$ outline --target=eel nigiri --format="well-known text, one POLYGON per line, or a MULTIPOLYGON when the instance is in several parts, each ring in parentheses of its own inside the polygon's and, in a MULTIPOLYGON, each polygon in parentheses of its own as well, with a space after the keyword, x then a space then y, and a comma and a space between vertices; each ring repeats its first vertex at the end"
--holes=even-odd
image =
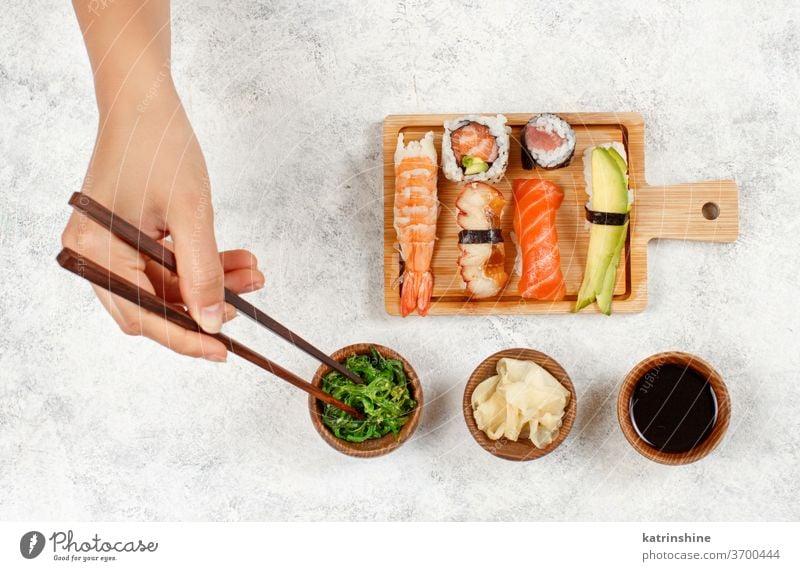
POLYGON ((508 276, 504 268, 505 255, 500 220, 505 203, 503 195, 495 188, 485 183, 475 182, 466 185, 457 198, 456 205, 459 211, 457 222, 461 230, 459 234, 459 247, 461 252, 458 262, 467 291, 476 299, 491 297, 498 294, 506 283, 508 276))
POLYGON ((518 288, 520 295, 524 298, 540 300, 562 300, 566 294, 566 287, 561 267, 560 253, 555 222, 556 212, 563 200, 564 194, 558 186, 550 182, 537 179, 514 180, 512 185, 515 204, 514 218, 513 222, 522 257, 522 270, 518 288))
POLYGON ((430 269, 436 236, 436 226, 438 214, 437 183, 437 157, 434 145, 434 136, 431 130, 420 141, 410 141, 405 145, 402 132, 398 137, 397 149, 394 157, 395 175, 394 226, 397 234, 404 266, 401 289, 401 313, 403 318, 416 309, 421 317, 428 312, 433 286, 433 275, 430 269))

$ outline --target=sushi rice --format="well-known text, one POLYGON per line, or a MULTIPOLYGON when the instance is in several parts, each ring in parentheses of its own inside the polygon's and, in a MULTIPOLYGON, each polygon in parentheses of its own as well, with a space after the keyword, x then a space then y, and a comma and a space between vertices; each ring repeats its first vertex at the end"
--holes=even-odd
POLYGON ((502 113, 495 116, 469 115, 444 122, 444 133, 442 143, 442 167, 445 177, 449 180, 455 182, 480 182, 495 183, 501 180, 507 168, 508 163, 510 127, 506 126, 507 119, 502 113), (473 122, 486 126, 495 138, 498 148, 498 154, 497 158, 486 171, 466 176, 461 166, 456 160, 451 141, 451 133, 469 122, 473 122))
POLYGON ((510 239, 514 246, 515 250, 515 258, 511 274, 513 275, 522 276, 522 253, 518 238, 515 232, 512 229, 509 233, 510 239))
POLYGON ((437 163, 437 156, 434 143, 434 135, 433 131, 429 131, 420 141, 411 141, 406 145, 404 142, 404 137, 403 133, 399 133, 394 159, 395 164, 399 164, 404 158, 423 156, 430 158, 434 165, 437 163))

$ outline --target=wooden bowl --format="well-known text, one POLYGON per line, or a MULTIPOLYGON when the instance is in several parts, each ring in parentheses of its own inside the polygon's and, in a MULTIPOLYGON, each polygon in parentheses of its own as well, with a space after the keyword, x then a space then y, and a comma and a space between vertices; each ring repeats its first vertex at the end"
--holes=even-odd
POLYGON ((560 364, 550 357, 538 351, 524 348, 514 348, 498 352, 485 359, 473 372, 468 381, 464 391, 462 407, 465 420, 471 434, 478 444, 490 453, 500 458, 515 461, 527 461, 537 459, 551 452, 563 442, 571 429, 576 415, 576 392, 571 380, 560 364), (504 438, 492 440, 478 427, 474 417, 471 400, 475 388, 483 381, 496 374, 496 366, 499 359, 504 357, 532 361, 543 367, 571 393, 558 435, 552 443, 543 449, 537 448, 529 438, 521 438, 515 442, 504 438))
MULTIPOLYGON (((369 440, 359 443, 351 442, 337 438, 329 428, 323 423, 322 416, 325 404, 310 396, 308 402, 309 410, 313 426, 327 444, 341 453, 355 457, 368 458, 384 455, 398 448, 410 438, 419 424, 423 402, 423 393, 421 384, 416 373, 407 360, 399 354, 391 349, 374 343, 360 343, 343 347, 330 356, 338 362, 343 362, 352 354, 369 354, 370 348, 374 348, 384 357, 398 360, 402 362, 410 385, 409 390, 412 398, 417 402, 417 406, 410 414, 408 420, 397 435, 391 433, 381 438, 369 440)), ((323 364, 317 370, 312 380, 313 385, 321 387, 323 378, 332 370, 329 366, 323 364)))
POLYGON ((625 378, 618 394, 617 407, 618 420, 622 431, 631 446, 641 454, 651 460, 668 465, 680 465, 694 462, 706 456, 715 449, 723 438, 729 425, 731 409, 731 405, 728 390, 722 378, 716 370, 704 360, 688 353, 678 352, 665 352, 650 356, 636 365, 625 378), (677 453, 664 452, 651 446, 642 439, 635 430, 629 411, 631 397, 639 380, 653 368, 664 365, 677 365, 691 368, 708 380, 717 402, 717 417, 711 432, 701 443, 688 451, 677 453))

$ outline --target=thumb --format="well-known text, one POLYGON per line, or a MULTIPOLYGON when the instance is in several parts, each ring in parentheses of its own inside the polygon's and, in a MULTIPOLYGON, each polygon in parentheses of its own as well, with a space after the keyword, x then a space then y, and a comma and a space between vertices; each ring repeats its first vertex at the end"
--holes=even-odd
POLYGON ((224 275, 214 233, 213 220, 213 211, 210 202, 206 200, 178 206, 174 219, 170 221, 170 231, 174 243, 181 296, 191 315, 207 333, 218 333, 221 329, 224 317, 224 275))

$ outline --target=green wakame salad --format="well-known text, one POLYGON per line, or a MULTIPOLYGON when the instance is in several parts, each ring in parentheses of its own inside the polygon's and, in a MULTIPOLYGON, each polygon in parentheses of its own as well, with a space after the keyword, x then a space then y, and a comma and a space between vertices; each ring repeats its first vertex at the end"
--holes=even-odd
POLYGON ((351 355, 345 362, 346 368, 364 379, 364 384, 357 384, 334 370, 323 378, 322 389, 333 397, 363 413, 366 418, 362 420, 355 419, 349 414, 329 404, 324 404, 323 421, 338 438, 353 442, 361 442, 382 437, 390 433, 398 434, 401 428, 407 422, 409 413, 415 408, 417 403, 412 399, 409 390, 409 383, 401 361, 394 359, 386 359, 372 347, 368 355, 351 355))

